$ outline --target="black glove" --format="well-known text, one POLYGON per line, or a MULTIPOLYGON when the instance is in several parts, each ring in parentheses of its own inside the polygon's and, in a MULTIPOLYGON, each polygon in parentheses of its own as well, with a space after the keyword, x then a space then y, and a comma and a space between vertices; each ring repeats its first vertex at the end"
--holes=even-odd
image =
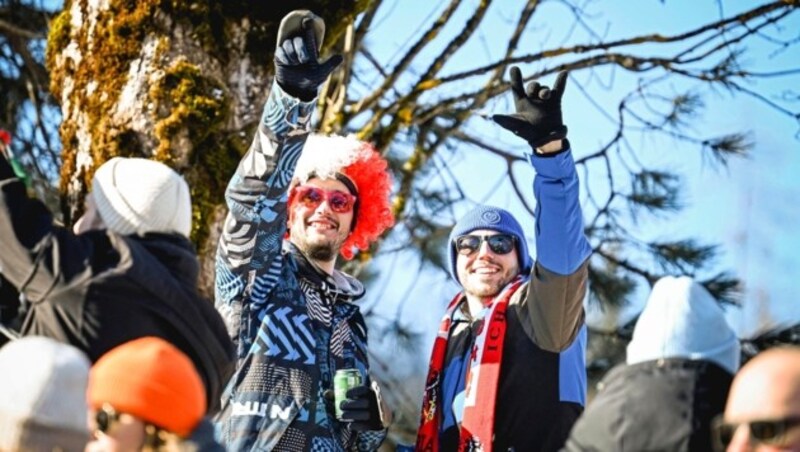
POLYGON ((343 60, 342 55, 334 55, 324 62, 319 62, 319 52, 321 41, 324 36, 324 21, 311 12, 304 10, 298 10, 290 13, 284 17, 279 28, 277 45, 274 58, 276 72, 275 77, 282 89, 291 95, 305 101, 309 101, 316 97, 318 88, 327 78, 330 74, 343 60))
POLYGON ((379 391, 376 384, 374 387, 366 386, 359 386, 348 390, 346 394, 347 400, 343 401, 340 406, 342 413, 340 420, 344 422, 349 422, 351 430, 358 431, 381 430, 385 428, 383 415, 379 391))
POLYGON ((492 119, 506 129, 527 140, 534 149, 554 140, 567 138, 567 127, 563 124, 561 108, 561 100, 565 87, 568 73, 566 71, 558 73, 553 90, 536 82, 532 82, 527 86, 527 90, 523 90, 522 76, 518 67, 514 66, 510 68, 511 88, 515 101, 516 113, 509 115, 493 115, 492 119))

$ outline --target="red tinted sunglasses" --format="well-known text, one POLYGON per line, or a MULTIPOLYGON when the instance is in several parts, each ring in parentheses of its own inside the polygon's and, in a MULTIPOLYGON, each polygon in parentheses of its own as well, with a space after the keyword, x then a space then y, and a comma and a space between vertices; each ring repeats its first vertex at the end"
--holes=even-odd
POLYGON ((330 191, 311 186, 300 186, 293 189, 293 195, 295 200, 301 203, 307 208, 311 209, 315 209, 324 201, 326 200, 332 211, 339 213, 347 213, 353 210, 354 205, 356 201, 356 197, 352 194, 336 190, 330 191))

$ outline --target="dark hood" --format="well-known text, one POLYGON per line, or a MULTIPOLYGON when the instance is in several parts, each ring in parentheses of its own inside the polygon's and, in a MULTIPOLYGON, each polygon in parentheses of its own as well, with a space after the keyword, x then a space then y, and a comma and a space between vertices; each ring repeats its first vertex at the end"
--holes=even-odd
POLYGON ((124 241, 126 246, 116 246, 121 252, 120 264, 124 266, 126 261, 138 263, 127 268, 127 276, 147 290, 150 297, 143 297, 142 302, 147 309, 167 323, 177 336, 169 339, 177 346, 190 356, 207 385, 209 412, 218 407, 221 392, 234 371, 235 351, 222 319, 210 300, 201 296, 197 289, 199 265, 191 244, 185 237, 175 234, 148 234, 144 236, 113 236, 124 241))

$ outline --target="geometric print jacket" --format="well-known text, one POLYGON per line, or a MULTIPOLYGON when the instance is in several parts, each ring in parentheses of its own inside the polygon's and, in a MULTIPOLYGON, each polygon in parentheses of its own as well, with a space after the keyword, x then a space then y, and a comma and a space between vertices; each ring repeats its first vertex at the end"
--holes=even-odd
POLYGON ((297 161, 307 138, 315 101, 302 102, 286 93, 274 82, 254 139, 230 181, 225 196, 229 212, 223 227, 216 258, 215 304, 237 349, 237 368, 222 397, 222 409, 214 421, 222 442, 231 451, 285 450, 290 451, 365 451, 377 449, 386 435, 386 430, 356 433, 335 418, 331 397, 335 370, 343 368, 357 368, 368 385, 367 331, 363 317, 353 301, 363 296, 364 288, 356 279, 337 271, 332 276, 319 271, 290 243, 284 240, 287 222, 287 192, 297 161))

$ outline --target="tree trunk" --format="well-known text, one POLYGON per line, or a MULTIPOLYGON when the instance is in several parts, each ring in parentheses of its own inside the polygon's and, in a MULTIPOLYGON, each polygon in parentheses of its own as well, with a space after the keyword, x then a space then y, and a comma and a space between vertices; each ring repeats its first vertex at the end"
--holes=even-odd
POLYGON ((64 117, 60 130, 63 146, 61 178, 62 208, 67 225, 79 216, 95 168, 113 156, 150 158, 167 163, 186 177, 193 192, 193 241, 198 248, 203 269, 202 290, 210 296, 213 282, 213 256, 225 211, 223 193, 228 179, 249 143, 272 79, 272 59, 279 20, 292 8, 308 8, 325 18, 328 25, 327 42, 331 42, 364 6, 353 0, 304 1, 281 5, 243 1, 89 0, 66 0, 63 12, 52 23, 47 58, 53 95, 60 101, 64 117))

